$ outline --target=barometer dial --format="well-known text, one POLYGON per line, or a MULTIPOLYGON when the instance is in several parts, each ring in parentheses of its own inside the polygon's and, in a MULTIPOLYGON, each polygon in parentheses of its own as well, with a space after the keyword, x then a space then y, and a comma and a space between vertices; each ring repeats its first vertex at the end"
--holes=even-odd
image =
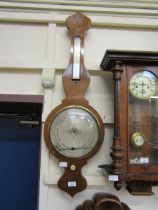
POLYGON ((99 135, 99 127, 98 122, 94 115, 83 107, 71 106, 73 107, 68 107, 63 109, 63 110, 56 114, 56 115, 52 121, 50 127, 50 136, 51 142, 54 147, 57 151, 59 153, 67 157, 76 158, 81 157, 86 155, 94 148, 97 143, 97 142, 99 135))
POLYGON ((104 137, 104 126, 101 118, 96 110, 90 106, 88 100, 85 99, 85 94, 90 82, 90 76, 84 65, 84 59, 83 55, 84 49, 84 36, 91 23, 90 19, 80 13, 76 13, 66 19, 66 23, 71 39, 71 45, 70 62, 62 77, 62 81, 66 96, 60 105, 58 105, 55 109, 51 111, 46 120, 44 128, 44 136, 45 142, 49 150, 55 157, 59 159, 59 167, 63 167, 65 171, 58 181, 58 187, 72 196, 86 188, 87 184, 86 179, 82 175, 81 170, 83 166, 87 164, 87 160, 91 158, 98 151, 102 144, 104 137))

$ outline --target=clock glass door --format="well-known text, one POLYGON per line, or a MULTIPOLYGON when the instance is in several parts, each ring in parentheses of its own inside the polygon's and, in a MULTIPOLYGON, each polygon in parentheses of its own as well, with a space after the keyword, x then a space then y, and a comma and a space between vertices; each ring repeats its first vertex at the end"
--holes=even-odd
POLYGON ((128 167, 129 172, 133 172, 138 171, 143 173, 144 171, 150 173, 150 170, 158 167, 158 130, 157 126, 158 120, 158 86, 157 73, 156 75, 157 69, 154 67, 133 67, 129 66, 127 70, 128 70, 128 104, 129 102, 128 111, 128 153, 129 169, 128 167))

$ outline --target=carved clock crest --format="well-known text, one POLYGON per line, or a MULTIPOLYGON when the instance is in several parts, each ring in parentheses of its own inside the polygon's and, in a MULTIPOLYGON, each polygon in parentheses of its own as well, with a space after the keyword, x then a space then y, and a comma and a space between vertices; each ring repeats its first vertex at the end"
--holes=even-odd
POLYGON ((115 188, 119 190, 122 182, 126 182, 128 191, 133 194, 146 195, 152 195, 152 185, 158 183, 158 53, 156 52, 122 51, 108 50, 105 54, 101 64, 102 69, 106 71, 110 71, 113 73, 114 87, 114 135, 111 155, 113 162, 110 166, 106 165, 104 168, 109 174, 116 175, 115 188))

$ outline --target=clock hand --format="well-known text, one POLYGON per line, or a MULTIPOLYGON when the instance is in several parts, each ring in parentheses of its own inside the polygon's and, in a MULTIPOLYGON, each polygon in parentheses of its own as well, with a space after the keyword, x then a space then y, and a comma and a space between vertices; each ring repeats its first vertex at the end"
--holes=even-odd
POLYGON ((143 86, 148 85, 150 84, 140 83, 129 83, 132 85, 136 86, 140 85, 143 86))

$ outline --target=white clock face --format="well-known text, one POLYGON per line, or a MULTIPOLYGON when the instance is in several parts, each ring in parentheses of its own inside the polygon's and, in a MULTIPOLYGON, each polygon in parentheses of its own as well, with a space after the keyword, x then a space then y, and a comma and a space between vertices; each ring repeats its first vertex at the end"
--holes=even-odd
POLYGON ((97 121, 95 117, 92 113, 85 109, 80 107, 72 106, 74 107, 70 107, 66 108, 58 113, 53 120, 50 127, 50 136, 51 142, 56 150, 61 154, 67 157, 75 158, 84 156, 88 154, 95 146, 98 140, 99 136, 99 126, 97 121))
POLYGON ((155 94, 157 90, 157 78, 154 74, 147 70, 143 70, 145 71, 140 71, 133 75, 130 80, 129 89, 130 93, 135 97, 139 99, 147 99, 155 94))

